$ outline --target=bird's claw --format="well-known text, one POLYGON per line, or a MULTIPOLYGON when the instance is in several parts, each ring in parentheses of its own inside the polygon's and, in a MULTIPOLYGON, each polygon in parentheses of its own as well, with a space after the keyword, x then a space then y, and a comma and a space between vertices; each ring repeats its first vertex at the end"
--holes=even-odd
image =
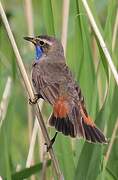
POLYGON ((57 131, 54 136, 50 141, 50 142, 49 146, 46 142, 45 144, 47 147, 47 152, 51 149, 53 144, 54 144, 57 134, 57 131))
POLYGON ((45 144, 47 148, 46 150, 48 153, 50 149, 51 149, 54 142, 50 141, 50 142, 49 146, 46 142, 45 144))
POLYGON ((39 98, 38 94, 34 94, 34 99, 29 98, 29 104, 32 104, 30 105, 35 104, 36 104, 39 98))

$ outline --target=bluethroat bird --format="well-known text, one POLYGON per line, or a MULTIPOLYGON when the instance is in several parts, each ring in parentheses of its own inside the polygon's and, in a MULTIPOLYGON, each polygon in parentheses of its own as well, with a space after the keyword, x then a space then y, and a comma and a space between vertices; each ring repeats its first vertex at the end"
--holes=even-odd
MULTIPOLYGON (((37 94, 34 103, 39 99, 37 98, 42 98, 51 104, 53 108, 53 112, 51 117, 49 120, 49 124, 54 127, 60 132, 67 136, 68 135, 72 137, 82 137, 89 142, 96 143, 107 143, 107 140, 104 135, 99 128, 97 128, 95 124, 90 117, 87 112, 85 105, 83 96, 81 90, 79 86, 76 82, 69 68, 66 64, 64 54, 63 48, 61 42, 54 37, 52 37, 45 35, 33 37, 25 37, 25 39, 33 43, 35 47, 36 55, 32 68, 32 82, 37 94)), ((57 133, 57 132, 51 142, 54 143, 57 133)))

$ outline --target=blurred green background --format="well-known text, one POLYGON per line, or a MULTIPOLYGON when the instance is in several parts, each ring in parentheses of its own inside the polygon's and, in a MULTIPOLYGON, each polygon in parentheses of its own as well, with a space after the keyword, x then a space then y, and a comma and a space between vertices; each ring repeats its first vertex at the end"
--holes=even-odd
MULTIPOLYGON (((86 105, 89 113, 96 123, 105 133, 109 140, 109 144, 107 145, 90 144, 84 141, 85 140, 72 139, 59 134, 54 145, 54 150, 60 166, 66 180, 118 180, 118 131, 116 131, 118 122, 118 88, 111 72, 109 74, 109 67, 97 38, 89 23, 87 15, 85 11, 81 0, 70 0, 68 22, 66 56, 67 62, 80 86, 85 97, 86 105), (110 149, 110 143, 112 139, 112 145, 110 149)), ((31 140, 31 133, 35 118, 31 109, 28 104, 28 99, 22 79, 16 63, 16 59, 11 46, 0 16, 0 102, 1 102, 8 76, 12 78, 12 82, 7 112, 5 118, 0 129, 0 176, 9 179, 24 179, 25 177, 35 179, 56 179, 53 166, 48 162, 47 168, 45 168, 44 177, 42 174, 42 164, 44 164, 44 159, 49 159, 46 154, 42 161, 43 148, 41 148, 40 142, 45 143, 41 136, 41 132, 37 135, 35 149, 32 164, 35 168, 33 172, 31 168, 27 173, 26 167, 26 163, 28 155, 29 147, 31 140), (17 172, 17 171, 21 171, 21 177, 17 172), (39 164, 38 168, 36 168, 35 164, 39 164), (34 173, 33 177, 29 176, 34 173)), ((34 34, 37 35, 43 34, 54 35, 59 39, 64 38, 61 36, 62 30, 62 22, 65 17, 63 15, 63 6, 64 0, 54 1, 56 0, 32 0, 32 13, 28 14, 26 1, 8 0, 2 0, 9 22, 24 63, 30 77, 31 66, 34 58, 34 49, 28 43, 24 41, 23 37, 29 35, 30 25, 33 19, 32 29, 34 29, 34 34), (28 20, 28 15, 30 16, 29 21, 28 20)), ((116 16, 118 12, 118 0, 89 0, 88 2, 94 17, 97 24, 113 59, 113 62, 117 70, 118 64, 118 37, 114 33, 114 29, 116 22, 116 16), (114 39, 113 39, 115 35, 115 45, 113 47, 114 39)), ((42 110, 43 116, 48 127, 47 120, 52 109, 44 102, 42 110)), ((50 137, 55 133, 54 129, 48 128, 50 137)))

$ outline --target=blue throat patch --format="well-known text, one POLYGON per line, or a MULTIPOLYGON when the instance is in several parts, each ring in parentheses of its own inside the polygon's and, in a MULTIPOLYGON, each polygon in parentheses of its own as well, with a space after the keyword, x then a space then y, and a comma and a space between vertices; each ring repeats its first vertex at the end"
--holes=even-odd
POLYGON ((43 51, 42 47, 41 47, 38 45, 36 45, 35 49, 36 47, 36 61, 38 61, 41 57, 43 55, 43 51))

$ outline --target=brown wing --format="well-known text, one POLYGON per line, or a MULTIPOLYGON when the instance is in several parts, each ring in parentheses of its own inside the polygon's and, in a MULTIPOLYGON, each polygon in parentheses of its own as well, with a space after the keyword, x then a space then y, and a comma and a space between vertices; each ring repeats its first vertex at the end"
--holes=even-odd
POLYGON ((58 85, 57 83, 53 83, 49 84, 50 83, 45 80, 45 76, 40 75, 40 73, 37 73, 36 70, 33 70, 32 75, 32 79, 33 85, 36 91, 36 93, 40 94, 42 98, 46 101, 47 101, 51 104, 54 104, 55 100, 58 96, 58 85))
POLYGON ((62 92, 62 90, 64 91, 66 90, 67 92, 68 84, 68 77, 70 78, 64 68, 66 67, 65 63, 59 63, 53 64, 47 63, 43 65, 41 64, 36 64, 33 66, 32 73, 32 79, 33 85, 37 93, 41 95, 44 99, 45 100, 49 102, 49 103, 53 105, 58 98, 62 92), (67 88, 63 90, 63 87, 65 87, 67 88))

